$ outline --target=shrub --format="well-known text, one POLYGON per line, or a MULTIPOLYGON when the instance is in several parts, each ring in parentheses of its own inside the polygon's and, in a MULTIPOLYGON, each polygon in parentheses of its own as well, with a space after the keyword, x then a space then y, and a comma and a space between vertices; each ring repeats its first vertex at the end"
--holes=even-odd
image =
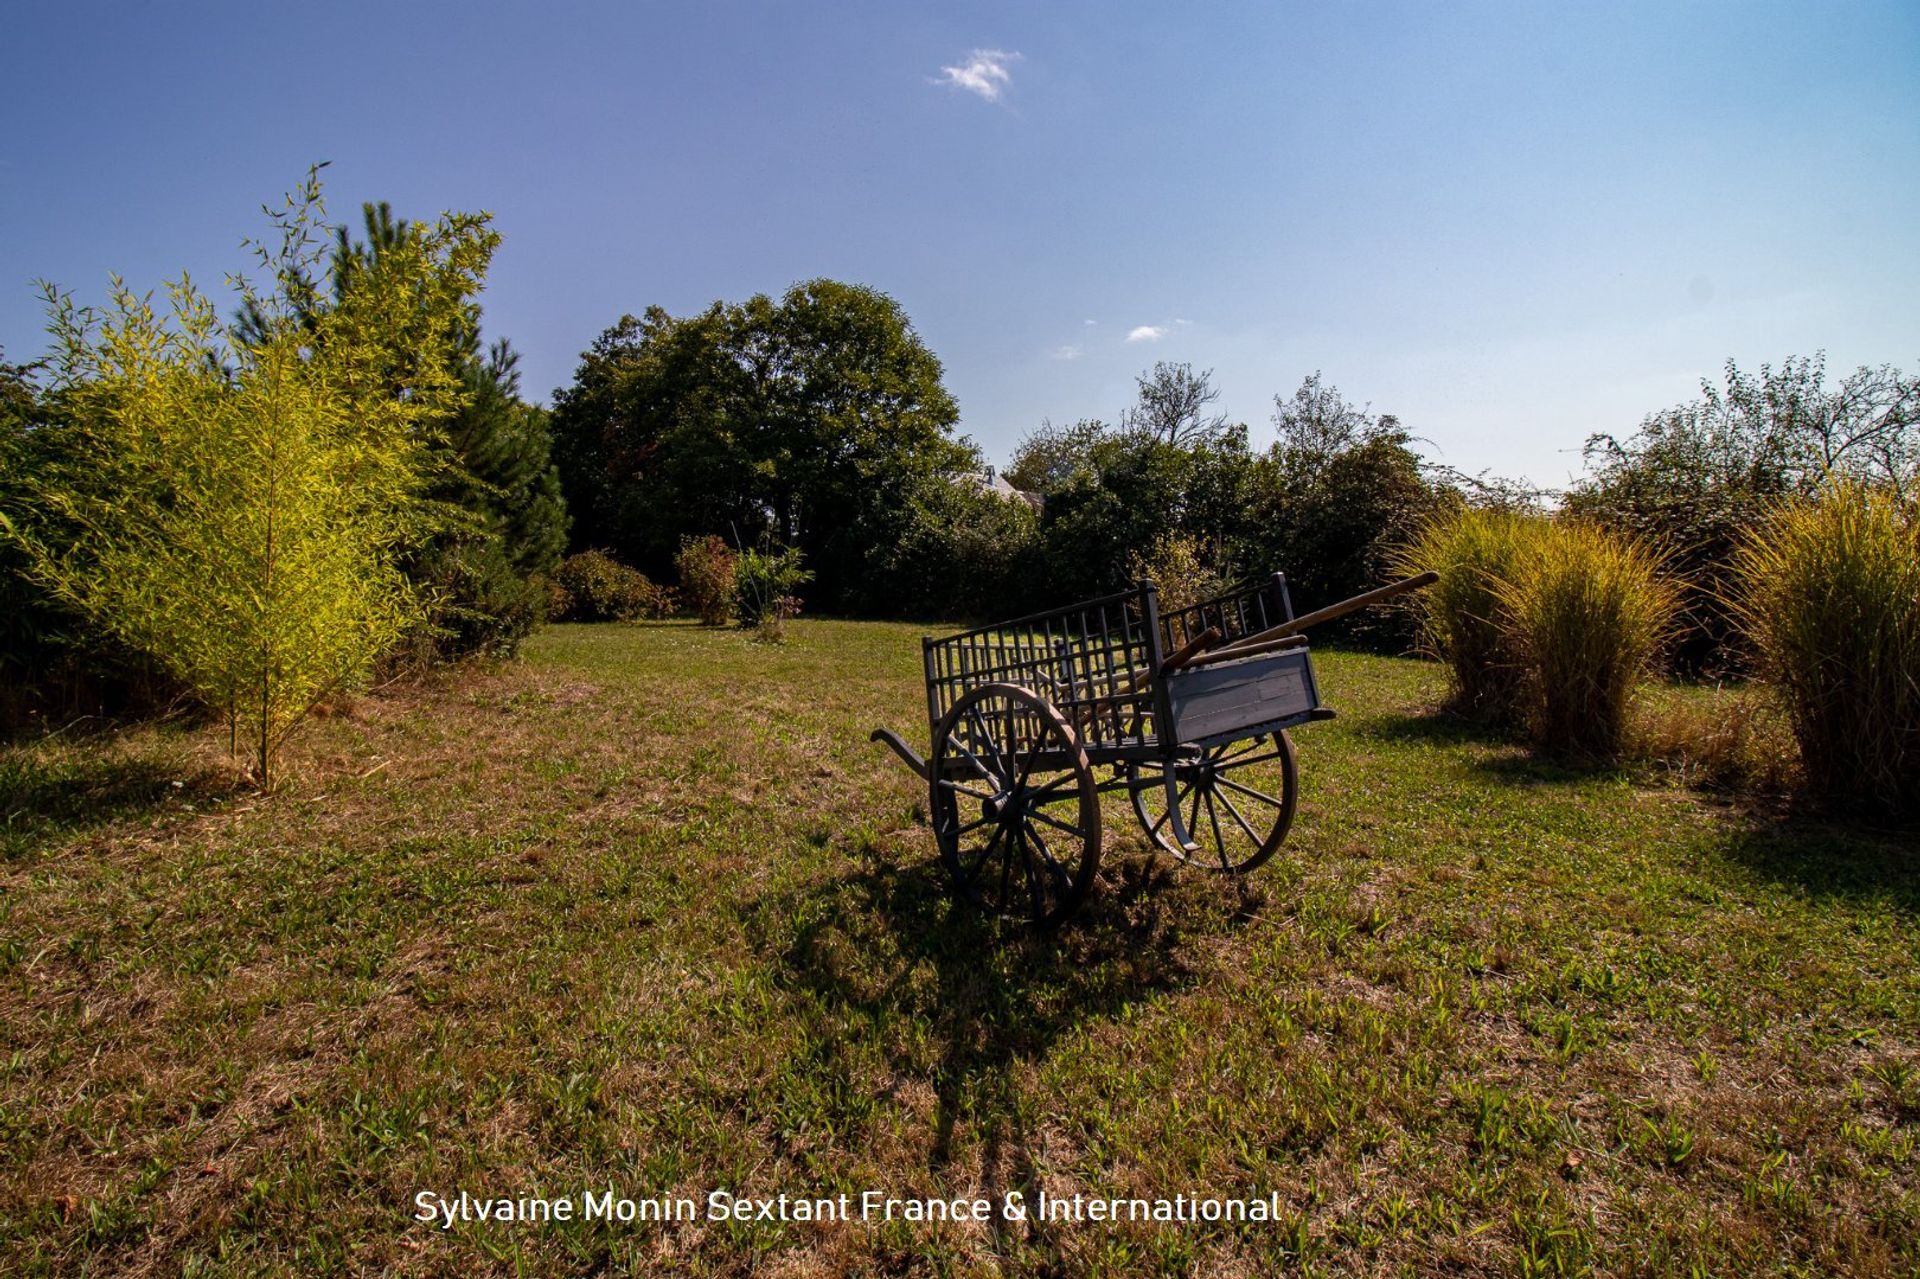
POLYGON ((672 594, 640 573, 619 563, 602 551, 588 550, 567 558, 555 569, 549 589, 550 601, 566 605, 558 620, 579 621, 620 621, 663 616, 673 611, 672 594))
POLYGON ((1187 533, 1171 532, 1162 536, 1146 554, 1135 552, 1128 557, 1130 577, 1150 579, 1157 588, 1160 608, 1164 612, 1177 611, 1219 596, 1233 584, 1216 569, 1199 538, 1187 533))
POLYGON ((424 637, 433 657, 445 661, 476 654, 500 658, 511 657, 542 620, 550 616, 546 589, 539 580, 522 574, 510 563, 501 540, 491 538, 435 547, 414 566, 414 577, 430 599, 424 637))
POLYGON ((1799 747, 1806 786, 1821 801, 1886 816, 1911 818, 1920 811, 1920 522, 1911 505, 1858 480, 1835 480, 1815 499, 1788 499, 1745 537, 1737 553, 1734 609, 1759 658, 1761 671, 1786 711, 1799 747))
POLYGON ((1529 544, 1539 541, 1547 521, 1541 516, 1506 510, 1466 508, 1428 517, 1419 527, 1412 542, 1397 554, 1397 569, 1407 574, 1436 571, 1440 581, 1415 597, 1414 606, 1422 611, 1423 642, 1448 668, 1451 709, 1491 723, 1509 723, 1518 715, 1521 658, 1514 648, 1511 622, 1501 602, 1500 585, 1512 580, 1529 544))
POLYGON ((701 537, 683 537, 674 563, 680 578, 680 596, 684 605, 698 615, 703 624, 713 626, 725 625, 731 620, 734 603, 738 557, 717 534, 701 537))
POLYGON ((1012 499, 939 474, 918 482, 886 519, 856 532, 869 546, 860 588, 847 594, 851 605, 876 616, 907 616, 946 620, 1011 616, 1043 605, 1029 600, 1037 579, 1038 518, 1026 500, 1012 499))
POLYGON ((1522 717, 1534 741, 1547 750, 1595 759, 1616 758, 1624 742, 1633 694, 1671 635, 1679 603, 1677 589, 1659 573, 1659 559, 1647 544, 1582 522, 1556 521, 1537 524, 1538 535, 1525 539, 1511 575, 1496 582, 1494 595, 1505 618, 1510 644, 1524 666, 1522 717))
POLYGON ((774 632, 767 638, 777 638, 783 621, 799 614, 799 602, 796 592, 813 578, 813 574, 801 566, 801 551, 797 547, 780 550, 746 550, 736 558, 734 610, 742 627, 760 628, 770 623, 774 632))

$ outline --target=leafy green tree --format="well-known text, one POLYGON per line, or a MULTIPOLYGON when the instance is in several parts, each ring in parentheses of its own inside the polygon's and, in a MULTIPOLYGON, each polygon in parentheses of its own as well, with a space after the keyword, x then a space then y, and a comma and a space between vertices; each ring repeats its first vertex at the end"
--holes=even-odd
POLYGON ((1627 441, 1600 433, 1587 442, 1590 473, 1565 499, 1569 511, 1659 544, 1669 556, 1669 568, 1687 584, 1685 622, 1675 661, 1684 669, 1715 673, 1744 664, 1744 646, 1728 601, 1734 584, 1733 559, 1743 537, 1781 498, 1815 493, 1830 474, 1910 493, 1920 472, 1920 377, 1889 366, 1860 368, 1829 386, 1822 353, 1747 372, 1728 360, 1722 386, 1703 380, 1700 399, 1649 415, 1627 441))
MULTIPOLYGON (((1393 575, 1394 552, 1413 537, 1421 521, 1447 499, 1426 477, 1412 437, 1392 415, 1375 415, 1367 407, 1354 405, 1315 372, 1289 398, 1276 397, 1276 440, 1252 477, 1249 507, 1253 560, 1285 571, 1296 606, 1304 610, 1324 606, 1381 584, 1393 575)), ((1389 648, 1403 646, 1413 638, 1408 615, 1372 610, 1319 632, 1389 648)))
POLYGON ((4 527, 37 581, 107 634, 148 655, 204 703, 229 718, 234 743, 245 742, 261 785, 271 785, 275 751, 318 699, 357 681, 418 617, 419 596, 400 569, 401 557, 436 531, 435 511, 424 495, 432 438, 463 402, 451 348, 459 314, 479 285, 497 240, 483 216, 447 215, 431 226, 411 226, 381 253, 377 268, 355 272, 323 309, 307 293, 319 263, 324 208, 316 169, 276 216, 279 244, 256 246, 269 285, 238 281, 243 319, 223 325, 212 302, 184 278, 169 287, 167 313, 115 280, 106 312, 80 308, 48 287, 56 395, 64 411, 24 496, 4 515, 4 527))
POLYGON ((554 452, 574 521, 574 542, 609 546, 630 562, 662 573, 685 533, 723 533, 751 543, 764 534, 801 549, 817 571, 821 601, 834 605, 854 596, 875 539, 896 522, 895 512, 918 480, 973 464, 973 450, 951 436, 958 410, 940 382, 940 367, 895 301, 874 290, 825 279, 794 286, 778 302, 762 294, 737 305, 717 302, 699 315, 677 319, 658 307, 610 327, 583 356, 572 385, 555 395, 554 452))
MULTIPOLYGON (((511 653, 543 615, 545 591, 535 577, 552 571, 566 547, 567 519, 545 411, 521 399, 517 355, 503 339, 482 352, 480 307, 469 296, 451 316, 418 309, 387 335, 401 364, 428 342, 445 352, 465 391, 451 417, 429 439, 427 499, 438 508, 439 530, 409 554, 403 567, 426 601, 428 636, 443 657, 476 652, 511 653)), ((288 300, 303 326, 309 327, 361 281, 382 274, 386 255, 405 245, 417 227, 383 202, 362 205, 362 239, 339 226, 324 273, 305 272, 288 283, 288 300)), ((259 329, 260 317, 244 306, 238 323, 243 334, 259 329)))
POLYGON ((1048 419, 1022 439, 1003 475, 1018 490, 1039 494, 1051 493, 1063 488, 1079 473, 1090 472, 1096 467, 1095 452, 1109 434, 1109 428, 1099 419, 1081 419, 1070 425, 1057 426, 1048 419))
POLYGON ((940 474, 917 481, 896 511, 898 525, 873 545, 859 603, 865 611, 943 621, 975 619, 983 621, 1039 609, 1050 602, 1041 595, 1039 523, 1033 508, 1024 500, 1013 500, 974 484, 940 474))
POLYGON ((1045 426, 1022 444, 1014 465, 1042 496, 1040 564, 1048 598, 1057 600, 1118 589, 1132 579, 1135 559, 1176 533, 1187 539, 1209 571, 1227 578, 1246 569, 1247 528, 1245 497, 1255 461, 1248 449, 1245 428, 1236 425, 1181 446, 1144 431, 1106 428, 1096 422, 1082 422, 1062 432, 1045 426))

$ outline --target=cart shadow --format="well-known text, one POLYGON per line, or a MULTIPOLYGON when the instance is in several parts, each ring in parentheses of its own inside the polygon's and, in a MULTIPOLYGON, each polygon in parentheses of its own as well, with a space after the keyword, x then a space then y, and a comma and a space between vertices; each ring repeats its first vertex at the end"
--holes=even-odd
POLYGON ((1078 914, 1066 926, 1047 934, 998 924, 952 902, 936 869, 923 864, 897 866, 880 861, 786 899, 763 902, 756 934, 776 953, 778 968, 793 997, 813 1003, 826 1022, 881 1046, 898 1093, 931 1085, 936 1112, 925 1168, 936 1175, 959 1160, 978 1161, 978 1193, 994 1203, 996 1245, 1004 1244, 1007 1223, 997 1217, 1007 1191, 1021 1189, 1031 1199, 1037 1178, 1032 1126, 1036 1118, 1026 1078, 1062 1038, 1157 994, 1187 987, 1197 976, 1182 956, 1180 910, 1165 864, 1144 856, 1116 860, 1078 914))

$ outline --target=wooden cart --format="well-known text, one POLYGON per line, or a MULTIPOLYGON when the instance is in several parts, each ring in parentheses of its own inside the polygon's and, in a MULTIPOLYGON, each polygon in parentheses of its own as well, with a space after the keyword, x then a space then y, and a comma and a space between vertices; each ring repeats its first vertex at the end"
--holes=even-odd
POLYGON ((1277 573, 1202 603, 1162 613, 1154 584, 1143 580, 1127 591, 922 643, 931 749, 925 759, 887 728, 873 733, 929 782, 931 825, 957 894, 999 915, 1048 927, 1070 916, 1093 885, 1101 849, 1101 794, 1124 790, 1150 842, 1183 862, 1230 874, 1247 872, 1270 858, 1286 836, 1297 803, 1297 763, 1288 729, 1334 714, 1323 706, 1304 632, 1306 628, 1435 580, 1431 573, 1403 580, 1302 617, 1294 616, 1284 575, 1277 573))

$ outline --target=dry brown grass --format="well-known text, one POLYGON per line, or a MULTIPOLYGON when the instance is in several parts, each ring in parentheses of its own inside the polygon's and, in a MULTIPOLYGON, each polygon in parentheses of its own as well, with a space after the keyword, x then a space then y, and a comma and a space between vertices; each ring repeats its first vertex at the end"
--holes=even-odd
POLYGON ((525 664, 363 697, 301 738, 294 783, 268 801, 234 788, 212 740, 171 729, 5 750, 0 971, 0 1271, 24 1274, 1266 1274, 1311 1267, 1329 1273, 1911 1273, 1920 1236, 1920 883, 1909 842, 1765 820, 1629 774, 1570 769, 1411 712, 1440 692, 1431 666, 1337 654, 1321 659, 1321 681, 1344 718, 1300 733, 1305 795, 1295 836, 1267 869, 1237 886, 1151 860, 1119 811, 1099 891, 1075 926, 1050 939, 1003 933, 951 907, 934 870, 918 783, 864 738, 875 722, 911 730, 920 705, 913 629, 800 620, 781 649, 690 626, 557 628, 536 640, 525 664), (408 1220, 415 1189, 572 1193, 611 1184, 630 1193, 805 1193, 871 1185, 895 1193, 1277 1191, 1287 1216, 1276 1228, 667 1226, 427 1229, 408 1220))

